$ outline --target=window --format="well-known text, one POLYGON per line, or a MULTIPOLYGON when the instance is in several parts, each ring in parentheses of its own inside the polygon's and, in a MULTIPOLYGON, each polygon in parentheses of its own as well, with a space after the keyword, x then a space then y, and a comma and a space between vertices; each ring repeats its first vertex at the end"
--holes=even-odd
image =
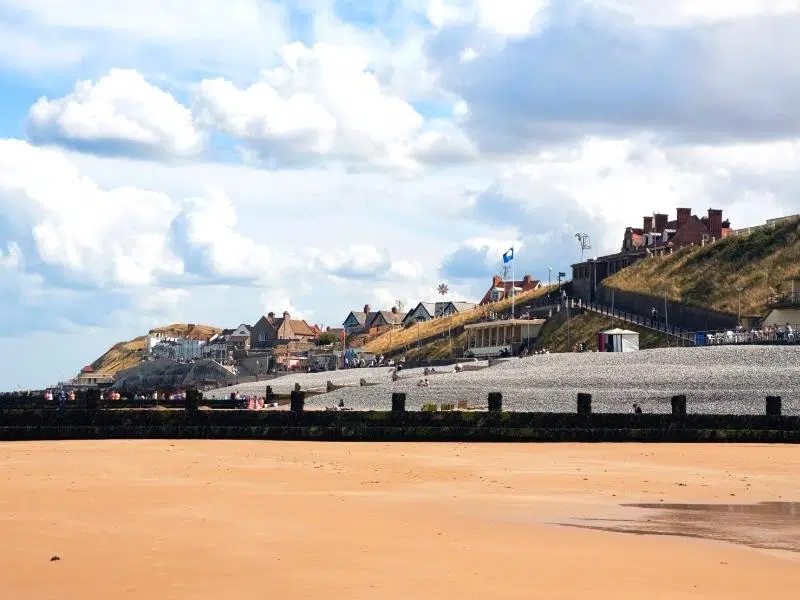
POLYGON ((260 332, 259 335, 259 342, 266 342, 267 340, 266 333, 264 332, 260 332))

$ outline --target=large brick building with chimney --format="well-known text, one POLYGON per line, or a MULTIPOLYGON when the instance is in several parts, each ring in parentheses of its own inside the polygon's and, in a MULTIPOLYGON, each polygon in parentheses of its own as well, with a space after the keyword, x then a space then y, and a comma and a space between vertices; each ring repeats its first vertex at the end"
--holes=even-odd
POLYGON ((730 223, 723 219, 723 211, 719 209, 709 209, 706 216, 700 217, 693 215, 690 208, 678 208, 675 219, 671 221, 665 212, 643 217, 642 227, 627 227, 624 233, 621 251, 615 254, 600 257, 572 265, 572 278, 573 292, 577 297, 592 301, 598 283, 607 277, 645 257, 673 252, 687 246, 703 245, 714 242, 727 236, 731 233, 730 223))

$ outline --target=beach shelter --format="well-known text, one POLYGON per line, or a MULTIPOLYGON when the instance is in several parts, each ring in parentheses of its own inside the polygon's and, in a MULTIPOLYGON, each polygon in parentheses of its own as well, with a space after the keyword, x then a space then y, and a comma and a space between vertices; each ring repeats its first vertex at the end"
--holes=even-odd
POLYGON ((600 352, 629 352, 639 350, 639 334, 636 332, 617 328, 603 331, 598 334, 598 348, 600 352))

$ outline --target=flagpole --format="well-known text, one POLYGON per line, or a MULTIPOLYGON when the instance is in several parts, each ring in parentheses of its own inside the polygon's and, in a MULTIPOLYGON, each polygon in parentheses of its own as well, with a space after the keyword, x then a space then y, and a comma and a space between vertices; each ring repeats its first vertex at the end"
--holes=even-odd
MULTIPOLYGON (((515 312, 515 253, 514 245, 512 242, 512 306, 511 317, 513 321, 515 312)), ((513 344, 513 328, 512 330, 512 346, 513 344)))

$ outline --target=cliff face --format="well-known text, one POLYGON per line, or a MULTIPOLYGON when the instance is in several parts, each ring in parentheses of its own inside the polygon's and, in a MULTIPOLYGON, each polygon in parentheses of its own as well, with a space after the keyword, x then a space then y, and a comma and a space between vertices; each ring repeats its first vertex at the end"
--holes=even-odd
MULTIPOLYGON (((137 366, 144 360, 146 343, 146 334, 114 345, 100 357, 90 364, 95 372, 113 375, 123 370, 137 366)), ((191 324, 173 324, 152 329, 150 333, 161 333, 173 337, 201 336, 208 337, 222 330, 214 326, 191 324)))

